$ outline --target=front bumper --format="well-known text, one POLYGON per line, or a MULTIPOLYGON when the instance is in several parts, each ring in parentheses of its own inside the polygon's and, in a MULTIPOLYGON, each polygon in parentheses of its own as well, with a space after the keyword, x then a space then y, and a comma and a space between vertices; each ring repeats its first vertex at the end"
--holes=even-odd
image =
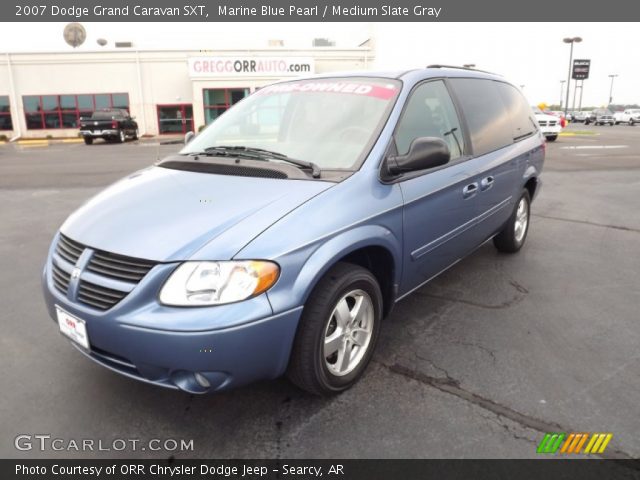
POLYGON ((45 300, 50 316, 56 321, 56 306, 85 321, 91 350, 86 350, 74 343, 75 347, 97 363, 126 376, 157 385, 193 393, 207 393, 247 384, 259 380, 275 378, 283 374, 287 366, 302 307, 274 314, 266 294, 239 303, 210 307, 170 307, 159 304, 156 299, 158 290, 176 264, 162 264, 155 266, 129 295, 109 310, 101 311, 72 300, 55 288, 51 271, 51 251, 43 275, 43 287, 45 300))

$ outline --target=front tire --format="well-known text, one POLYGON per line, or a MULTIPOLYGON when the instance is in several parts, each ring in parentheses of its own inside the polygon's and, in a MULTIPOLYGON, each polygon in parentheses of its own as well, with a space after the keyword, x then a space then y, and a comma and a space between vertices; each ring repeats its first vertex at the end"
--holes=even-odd
POLYGON ((357 265, 340 262, 329 270, 314 289, 305 306, 296 335, 287 374, 288 378, 300 388, 315 395, 329 395, 338 393, 349 388, 360 378, 371 358, 378 336, 382 315, 382 294, 377 281, 371 272, 357 265))
POLYGON ((86 137, 83 137, 84 143, 87 145, 92 145, 93 143, 93 138, 88 136, 84 136, 86 137))
POLYGON ((552 136, 547 136, 546 139, 549 142, 553 142, 557 140, 558 136, 556 135, 550 135, 552 136))
POLYGON ((516 205, 512 214, 507 223, 501 232, 493 238, 494 245, 498 251, 506 253, 514 253, 519 251, 522 247, 526 239, 529 227, 530 213, 530 206, 531 200, 528 190, 524 189, 516 205))
POLYGON ((120 130, 118 131, 117 142, 120 143, 124 143, 126 139, 125 131, 124 130, 120 130))

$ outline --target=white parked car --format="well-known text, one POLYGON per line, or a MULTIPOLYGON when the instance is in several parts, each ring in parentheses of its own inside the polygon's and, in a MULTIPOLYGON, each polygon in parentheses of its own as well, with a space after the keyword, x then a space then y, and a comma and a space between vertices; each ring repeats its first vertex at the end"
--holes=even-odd
POLYGON ((547 140, 547 141, 551 142, 555 141, 562 130, 562 119, 554 115, 548 114, 544 112, 538 107, 534 106, 532 108, 541 131, 547 140))
POLYGON ((572 121, 577 122, 584 123, 589 116, 591 115, 591 111, 576 111, 578 112, 574 112, 572 121))
POLYGON ((627 109, 621 112, 615 112, 614 114, 615 124, 626 123, 632 126, 636 123, 640 123, 640 109, 627 109))

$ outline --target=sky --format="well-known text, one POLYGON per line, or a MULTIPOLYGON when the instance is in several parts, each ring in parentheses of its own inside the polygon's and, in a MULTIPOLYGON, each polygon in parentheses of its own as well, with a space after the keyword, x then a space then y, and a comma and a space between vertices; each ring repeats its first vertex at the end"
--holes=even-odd
MULTIPOLYGON (((429 64, 475 64, 477 68, 500 74, 521 88, 531 104, 557 104, 560 100, 561 80, 566 80, 569 66, 569 46, 561 41, 565 37, 581 36, 584 40, 574 46, 574 58, 591 60, 590 78, 584 82, 583 106, 604 106, 609 102, 610 74, 616 74, 613 93, 613 103, 640 103, 640 55, 635 51, 640 23, 335 23, 83 23, 87 31, 87 40, 77 51, 113 50, 115 41, 131 41, 138 49, 191 49, 200 50, 265 48, 269 39, 283 40, 286 48, 309 48, 313 38, 328 38, 336 42, 336 47, 355 47, 369 38, 374 38, 376 59, 372 67, 381 70, 421 68, 429 64), (100 47, 96 41, 101 38, 108 41, 106 47, 100 47)), ((32 51, 40 52, 73 50, 63 41, 62 32, 66 23, 0 23, 0 53, 32 51)), ((569 105, 573 103, 573 80, 569 105)))

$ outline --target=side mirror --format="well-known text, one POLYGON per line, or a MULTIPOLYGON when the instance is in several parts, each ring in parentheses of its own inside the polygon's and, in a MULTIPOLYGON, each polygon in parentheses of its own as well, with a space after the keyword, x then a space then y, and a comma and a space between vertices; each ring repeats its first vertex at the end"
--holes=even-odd
POLYGON ((195 133, 192 131, 190 131, 186 133, 184 139, 184 143, 185 145, 189 143, 195 137, 195 133))
POLYGON ((435 137, 421 137, 413 140, 407 154, 403 155, 388 157, 386 161, 387 171, 391 176, 409 172, 423 170, 443 165, 449 162, 451 157, 448 146, 442 139, 435 137))

